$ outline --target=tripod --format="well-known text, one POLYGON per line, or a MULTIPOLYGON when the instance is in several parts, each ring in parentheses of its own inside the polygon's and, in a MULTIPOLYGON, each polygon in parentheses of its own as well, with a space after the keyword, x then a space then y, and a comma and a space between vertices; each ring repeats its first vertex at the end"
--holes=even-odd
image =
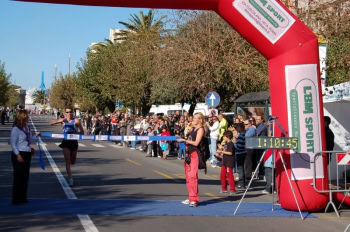
MULTIPOLYGON (((272 182, 271 186, 272 190, 272 211, 274 211, 274 185, 275 180, 274 176, 275 170, 275 156, 277 152, 280 156, 280 159, 283 165, 284 170, 286 173, 287 179, 295 200, 301 219, 304 220, 304 218, 301 212, 300 207, 295 194, 295 190, 292 185, 290 178, 288 174, 284 159, 280 151, 280 149, 272 149, 272 182)), ((258 164, 253 174, 245 191, 234 213, 235 216, 246 194, 252 183, 254 177, 258 171, 261 164, 262 164, 266 151, 264 151, 263 155, 262 155, 258 164)), ((276 117, 269 117, 272 121, 274 127, 276 122, 281 131, 284 136, 286 136, 286 132, 278 121, 276 117)), ((294 176, 292 169, 291 170, 291 174, 294 176)))

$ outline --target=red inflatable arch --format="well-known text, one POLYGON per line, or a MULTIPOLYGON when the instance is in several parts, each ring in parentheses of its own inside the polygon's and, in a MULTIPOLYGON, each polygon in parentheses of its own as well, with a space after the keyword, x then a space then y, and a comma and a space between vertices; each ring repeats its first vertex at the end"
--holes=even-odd
MULTIPOLYGON (((313 168, 310 162, 315 153, 324 150, 325 146, 324 142, 323 107, 320 83, 318 44, 317 38, 310 29, 306 26, 278 1, 274 0, 20 0, 18 1, 99 6, 151 8, 212 10, 218 13, 224 19, 268 60, 272 112, 287 131, 289 136, 299 137, 300 153, 291 154, 283 153, 284 158, 287 164, 288 172, 284 172, 281 163, 277 159, 277 182, 279 198, 281 205, 284 209, 298 210, 297 206, 288 183, 286 174, 291 177, 298 201, 302 211, 316 211, 324 208, 328 201, 328 196, 317 193, 312 187, 313 168), (290 175, 292 168, 294 175, 290 175)), ((318 189, 327 189, 328 178, 326 170, 325 160, 319 159, 317 166, 317 182, 318 189)), ((282 136, 278 128, 274 130, 276 136, 282 136)))

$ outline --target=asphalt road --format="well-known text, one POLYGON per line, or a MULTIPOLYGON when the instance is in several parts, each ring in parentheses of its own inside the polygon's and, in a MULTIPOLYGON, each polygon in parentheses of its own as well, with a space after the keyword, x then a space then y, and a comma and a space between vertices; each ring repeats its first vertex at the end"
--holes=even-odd
MULTIPOLYGON (((75 186, 69 189, 60 173, 66 178, 64 158, 61 150, 57 145, 61 141, 56 139, 43 138, 46 170, 40 170, 38 155, 33 159, 32 164, 28 194, 30 203, 26 206, 12 206, 10 202, 12 183, 12 166, 10 160, 10 146, 5 144, 9 139, 11 124, 0 125, 0 206, 0 231, 141 231, 164 231, 168 232, 177 231, 285 231, 343 231, 350 222, 350 212, 344 210, 340 219, 333 213, 314 213, 304 220, 297 217, 273 217, 266 211, 258 215, 246 213, 240 216, 233 216, 234 209, 243 194, 228 196, 219 194, 220 187, 219 176, 220 169, 209 167, 208 174, 200 172, 199 176, 200 180, 199 189, 201 200, 200 207, 192 208, 182 205, 180 201, 187 198, 187 193, 184 176, 183 162, 173 157, 165 161, 160 159, 145 157, 145 153, 139 151, 121 147, 110 142, 80 141, 77 164, 72 167, 75 186), (222 217, 219 211, 219 207, 225 207, 230 214, 222 217), (120 204, 118 209, 109 212, 105 209, 110 206, 120 204), (157 204, 163 205, 158 209, 152 209, 157 204), (206 216, 188 216, 201 213, 206 216), (204 208, 213 207, 208 211, 203 212, 204 208), (46 156, 52 157, 51 164, 46 156), (37 206, 41 209, 36 211, 37 206)), ((264 183, 260 181, 255 181, 244 202, 272 203, 272 196, 260 194, 264 183)), ((38 116, 34 115, 32 119, 37 131, 53 133, 61 133, 62 126, 49 126, 49 122, 53 117, 42 115, 38 116)))

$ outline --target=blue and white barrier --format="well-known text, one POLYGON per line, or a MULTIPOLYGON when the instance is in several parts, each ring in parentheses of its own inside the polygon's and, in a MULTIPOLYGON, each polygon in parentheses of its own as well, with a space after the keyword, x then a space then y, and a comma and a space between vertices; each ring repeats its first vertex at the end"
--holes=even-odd
MULTIPOLYGON (((126 136, 104 135, 92 135, 70 134, 58 134, 46 133, 42 133, 41 132, 40 137, 46 137, 60 139, 68 140, 89 141, 143 141, 176 141, 180 138, 176 136, 126 136)), ((40 138, 38 141, 38 147, 40 162, 40 167, 45 171, 45 167, 43 158, 42 153, 40 147, 40 138)), ((186 150, 185 149, 185 144, 183 143, 179 143, 180 149, 186 150)))
POLYGON ((45 133, 41 133, 40 136, 43 137, 48 137, 60 139, 71 140, 80 140, 85 141, 83 140, 98 141, 176 141, 180 138, 179 137, 173 136, 124 136, 104 135, 91 135, 71 134, 57 134, 45 133))

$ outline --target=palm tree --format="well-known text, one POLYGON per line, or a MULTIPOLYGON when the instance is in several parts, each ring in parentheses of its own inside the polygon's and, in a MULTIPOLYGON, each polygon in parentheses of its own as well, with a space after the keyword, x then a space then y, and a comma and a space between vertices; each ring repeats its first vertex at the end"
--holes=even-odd
POLYGON ((108 39, 105 39, 105 42, 100 42, 95 44, 91 46, 91 53, 98 53, 96 54, 102 53, 110 48, 114 47, 116 44, 112 41, 108 39))
POLYGON ((123 22, 119 21, 119 23, 125 26, 126 30, 120 30, 120 32, 114 34, 116 35, 118 39, 117 40, 123 41, 127 39, 129 37, 133 35, 140 36, 146 36, 146 37, 154 35, 158 35, 167 31, 168 30, 164 30, 164 23, 162 20, 167 16, 163 16, 158 19, 155 19, 154 9, 150 9, 147 15, 144 15, 143 11, 140 11, 140 15, 133 14, 131 15, 132 19, 129 19, 130 23, 123 22))
POLYGON ((33 101, 34 103, 38 103, 45 104, 45 93, 46 95, 45 91, 38 90, 33 94, 32 98, 33 96, 33 101))

